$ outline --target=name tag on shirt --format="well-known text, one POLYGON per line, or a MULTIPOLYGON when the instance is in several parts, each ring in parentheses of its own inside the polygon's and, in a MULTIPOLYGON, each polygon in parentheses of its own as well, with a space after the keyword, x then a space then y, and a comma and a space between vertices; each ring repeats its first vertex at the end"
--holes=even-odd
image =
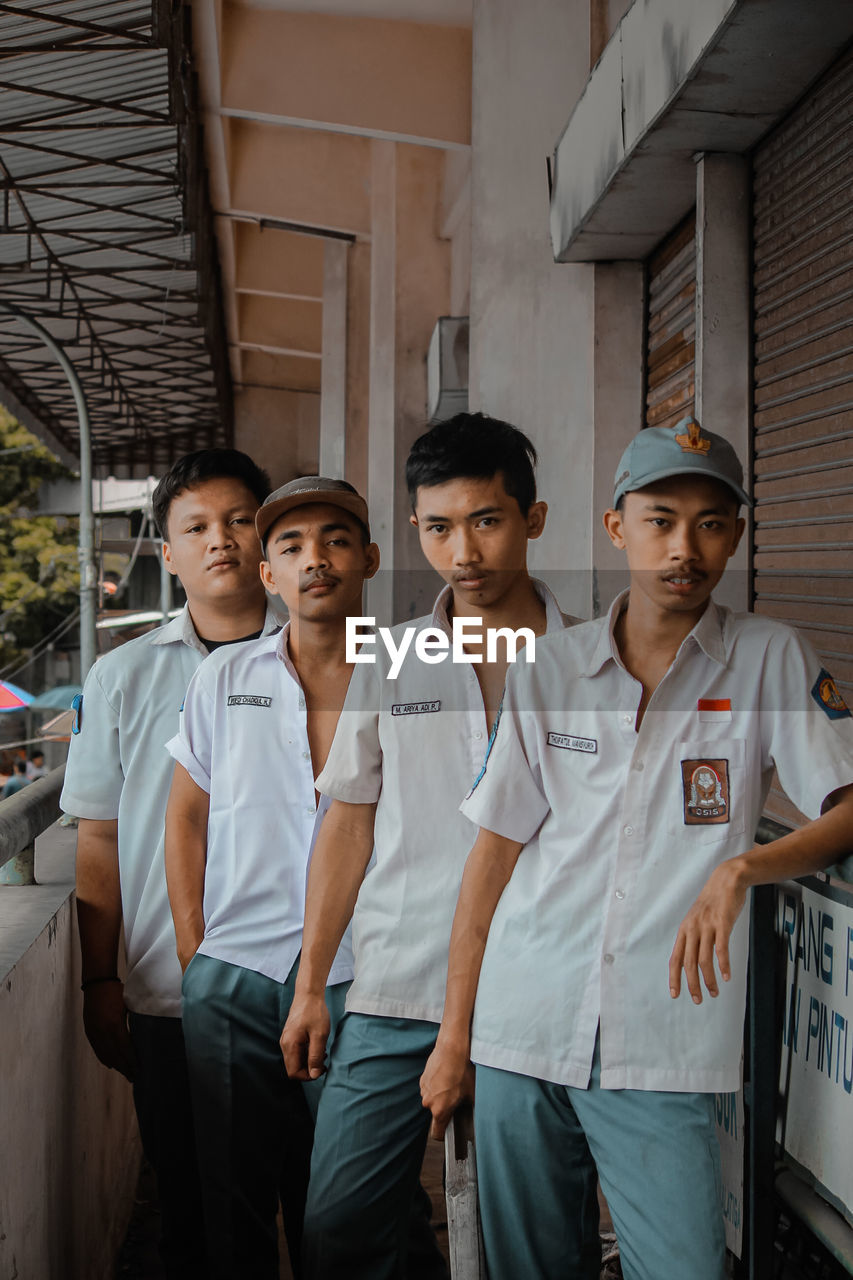
POLYGON ((588 753, 597 753, 597 740, 578 737, 571 735, 549 732, 547 736, 547 745, 567 750, 588 753))
POLYGON ((439 712, 441 705, 441 700, 396 704, 392 704, 391 709, 392 715, 398 716, 439 712))
POLYGON ((272 698, 268 696, 245 694, 229 695, 227 702, 227 706, 248 706, 269 708, 271 706, 272 698))

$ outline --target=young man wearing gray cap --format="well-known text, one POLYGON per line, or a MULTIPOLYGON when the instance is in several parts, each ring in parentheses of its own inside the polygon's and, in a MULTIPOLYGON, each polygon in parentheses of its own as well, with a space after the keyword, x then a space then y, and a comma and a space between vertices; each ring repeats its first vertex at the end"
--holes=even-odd
POLYGON ((594 1161, 615 1223, 626 1280, 723 1280, 725 1251, 712 1095, 738 1089, 748 952, 745 901, 749 887, 815 871, 848 853, 853 807, 853 720, 830 676, 800 634, 768 617, 735 615, 710 598, 744 530, 742 469, 729 443, 688 420, 673 428, 644 430, 630 443, 617 470, 613 508, 603 518, 612 542, 627 553, 631 585, 603 618, 541 640, 534 663, 522 662, 509 674, 500 728, 483 774, 462 809, 481 828, 465 871, 453 928, 444 1020, 422 1083, 425 1102, 444 1123, 463 1087, 469 1057, 477 1064, 475 1120, 483 1227, 490 1280, 561 1280, 566 1275, 595 1279, 598 1270, 578 1257, 584 1172, 594 1161), (767 847, 752 845, 774 766, 789 795, 814 822, 767 847), (680 997, 682 969, 691 999, 680 997))
MULTIPOLYGON (((291 1002, 301 945, 307 869, 314 838, 326 805, 317 801, 314 779, 325 763, 352 672, 345 655, 346 617, 360 614, 363 584, 378 568, 379 554, 369 535, 367 504, 346 481, 304 476, 273 492, 257 513, 256 526, 264 554, 260 572, 265 588, 287 605, 291 620, 279 634, 214 654, 201 665, 188 686, 179 733, 168 745, 176 763, 166 822, 166 871, 183 978, 183 1013, 212 1277, 278 1278, 276 1214, 284 1169, 289 1184, 288 1244, 295 1273, 299 1274, 301 1211, 307 1184, 310 1114, 302 1086, 288 1079, 277 1040, 291 1002)), ((352 952, 346 936, 331 967, 326 994, 333 1023, 339 1018, 352 969, 352 952)), ((313 1095, 321 1084, 305 1087, 313 1095)))

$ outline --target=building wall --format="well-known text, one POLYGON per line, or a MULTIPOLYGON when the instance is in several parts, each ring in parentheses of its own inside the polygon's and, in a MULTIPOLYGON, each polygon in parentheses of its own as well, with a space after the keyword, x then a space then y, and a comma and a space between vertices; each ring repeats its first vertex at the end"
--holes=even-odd
POLYGON ((320 394, 270 387, 258 386, 239 389, 235 396, 235 419, 234 446, 244 451, 269 472, 273 488, 277 487, 298 475, 316 473, 318 462, 320 407, 320 394))
POLYGON ((472 103, 472 202, 470 407, 505 418, 527 430, 539 452, 540 493, 549 503, 548 525, 540 543, 533 545, 532 563, 553 585, 564 608, 589 617, 592 598, 591 475, 593 462, 594 268, 554 264, 549 232, 549 197, 546 162, 586 82, 589 69, 589 0, 532 0, 522 6, 510 0, 475 0, 472 103))

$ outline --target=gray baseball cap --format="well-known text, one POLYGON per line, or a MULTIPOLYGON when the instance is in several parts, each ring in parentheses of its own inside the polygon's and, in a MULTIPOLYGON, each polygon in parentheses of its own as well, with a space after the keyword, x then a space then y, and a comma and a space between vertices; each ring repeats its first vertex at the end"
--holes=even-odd
POLYGON ((354 515, 366 528, 369 536, 369 520, 367 503, 349 483, 343 480, 317 476, 305 476, 290 481, 270 494, 259 509, 255 518, 256 530, 262 542, 272 524, 282 515, 293 508, 314 503, 327 503, 344 509, 354 515))
POLYGON ((627 446, 618 465, 614 482, 614 508, 623 495, 669 477, 684 474, 697 475, 715 479, 727 485, 741 503, 750 507, 754 504, 743 487, 743 468, 732 445, 722 437, 702 429, 694 418, 686 417, 673 427, 647 428, 640 431, 627 446))

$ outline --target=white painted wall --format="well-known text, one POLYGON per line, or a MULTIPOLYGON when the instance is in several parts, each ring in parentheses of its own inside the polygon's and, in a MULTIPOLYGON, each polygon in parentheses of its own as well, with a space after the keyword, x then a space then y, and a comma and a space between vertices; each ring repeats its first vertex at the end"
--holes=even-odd
POLYGON ((527 431, 540 453, 540 490, 550 507, 547 530, 533 551, 532 563, 554 585, 564 609, 589 617, 591 602, 593 414, 593 267, 554 264, 549 233, 549 198, 546 162, 586 82, 589 69, 589 0, 475 0, 472 104, 471 407, 507 419, 527 431))

